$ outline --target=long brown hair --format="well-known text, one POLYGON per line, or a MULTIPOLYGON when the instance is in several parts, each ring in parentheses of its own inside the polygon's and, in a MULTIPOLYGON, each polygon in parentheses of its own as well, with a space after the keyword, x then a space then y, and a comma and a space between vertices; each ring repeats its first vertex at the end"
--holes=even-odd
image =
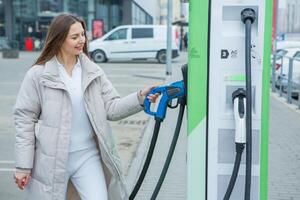
POLYGON ((85 43, 83 49, 83 53, 85 53, 88 57, 87 43, 86 30, 86 26, 84 21, 78 17, 74 15, 70 14, 61 14, 57 16, 56 16, 51 23, 48 31, 47 34, 44 46, 40 55, 34 65, 39 64, 37 65, 44 64, 56 55, 58 54, 69 32, 71 25, 77 22, 81 23, 85 33, 85 43))

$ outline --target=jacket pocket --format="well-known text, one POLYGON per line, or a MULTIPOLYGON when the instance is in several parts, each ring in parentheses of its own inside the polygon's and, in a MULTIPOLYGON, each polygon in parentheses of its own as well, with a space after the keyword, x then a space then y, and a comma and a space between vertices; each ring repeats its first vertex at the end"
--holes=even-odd
POLYGON ((29 183, 25 189, 25 194, 26 198, 24 199, 29 200, 51 200, 51 192, 52 188, 49 186, 47 186, 39 181, 32 177, 31 177, 29 181, 29 183))
POLYGON ((32 176, 37 180, 44 184, 49 185, 51 185, 52 184, 54 171, 55 157, 45 155, 45 154, 38 149, 35 151, 34 166, 32 172, 32 176))
POLYGON ((36 131, 35 137, 36 135, 36 144, 37 148, 40 148, 40 151, 49 156, 55 156, 56 150, 57 141, 58 131, 59 129, 57 128, 48 126, 41 123, 37 123, 35 128, 37 132, 36 131))

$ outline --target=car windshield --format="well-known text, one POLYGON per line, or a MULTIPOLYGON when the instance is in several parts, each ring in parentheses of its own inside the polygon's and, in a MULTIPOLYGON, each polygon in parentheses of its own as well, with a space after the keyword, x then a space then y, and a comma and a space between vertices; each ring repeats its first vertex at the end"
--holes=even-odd
POLYGON ((119 40, 126 39, 127 37, 127 29, 122 29, 118 30, 112 33, 106 40, 119 40))

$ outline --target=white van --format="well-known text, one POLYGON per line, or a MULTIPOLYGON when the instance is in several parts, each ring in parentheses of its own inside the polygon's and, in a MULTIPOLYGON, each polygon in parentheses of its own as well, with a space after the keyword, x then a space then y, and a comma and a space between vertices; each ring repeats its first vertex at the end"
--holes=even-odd
MULTIPOLYGON (((96 62, 106 62, 107 60, 120 59, 149 59, 153 58, 158 60, 161 64, 166 62, 167 31, 167 26, 157 25, 125 25, 117 27, 106 34, 102 37, 94 40, 89 43, 89 52, 92 59, 96 62)), ((176 30, 173 26, 172 45, 172 58, 179 56, 178 41, 178 34, 176 34, 176 30)))

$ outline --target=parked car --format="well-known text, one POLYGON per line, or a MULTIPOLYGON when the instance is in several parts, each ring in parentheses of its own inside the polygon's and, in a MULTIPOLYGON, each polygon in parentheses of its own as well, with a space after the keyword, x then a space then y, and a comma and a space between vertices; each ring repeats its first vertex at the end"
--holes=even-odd
POLYGON ((278 41, 276 45, 277 47, 277 49, 282 49, 293 48, 297 47, 300 48, 300 41, 284 40, 286 41, 278 41))
MULTIPOLYGON (((167 26, 157 25, 126 25, 117 27, 106 34, 102 37, 94 40, 89 43, 89 52, 92 59, 96 62, 106 62, 107 60, 120 59, 157 59, 159 63, 166 63, 167 30, 167 26)), ((179 56, 178 37, 175 27, 173 27, 172 34, 172 58, 179 56)))
POLYGON ((293 64, 292 83, 293 82, 292 86, 293 92, 294 94, 298 89, 299 91, 300 77, 300 47, 294 47, 292 48, 278 49, 276 53, 276 67, 275 65, 276 73, 276 80, 275 84, 278 88, 281 84, 284 91, 286 91, 287 90, 289 70, 289 58, 293 58, 294 59, 293 64))

